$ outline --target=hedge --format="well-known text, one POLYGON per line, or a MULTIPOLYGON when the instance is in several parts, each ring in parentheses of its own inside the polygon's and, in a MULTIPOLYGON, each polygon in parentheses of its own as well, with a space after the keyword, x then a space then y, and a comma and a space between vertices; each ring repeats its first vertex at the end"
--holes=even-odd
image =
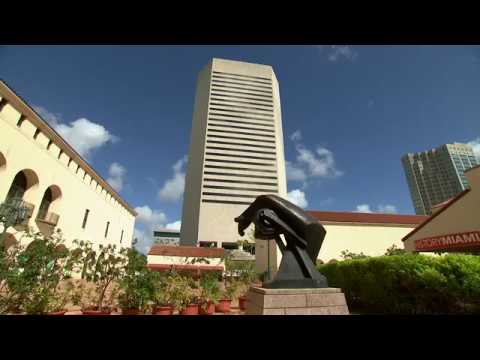
POLYGON ((352 260, 347 260, 332 264, 318 265, 318 270, 328 278, 329 286, 341 288, 345 294, 351 311, 373 314, 467 314, 480 313, 480 257, 472 255, 447 255, 438 257, 416 254, 384 256, 352 260))

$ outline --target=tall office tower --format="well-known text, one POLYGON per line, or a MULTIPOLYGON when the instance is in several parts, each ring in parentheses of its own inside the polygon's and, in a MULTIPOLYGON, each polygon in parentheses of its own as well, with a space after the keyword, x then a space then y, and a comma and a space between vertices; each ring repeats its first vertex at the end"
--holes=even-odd
POLYGON ((479 164, 478 159, 474 155, 472 147, 466 144, 456 143, 452 144, 446 144, 434 149, 428 151, 416 153, 408 153, 401 158, 416 214, 432 214, 432 207, 453 197, 468 187, 469 187, 468 181, 464 175, 464 171, 479 164))
POLYGON ((227 248, 233 247, 239 239, 237 223, 233 219, 240 215, 259 194, 277 194, 286 198, 286 179, 279 88, 278 82, 271 66, 219 59, 214 58, 200 72, 197 82, 188 166, 186 175, 180 245, 199 245, 212 244, 227 248))

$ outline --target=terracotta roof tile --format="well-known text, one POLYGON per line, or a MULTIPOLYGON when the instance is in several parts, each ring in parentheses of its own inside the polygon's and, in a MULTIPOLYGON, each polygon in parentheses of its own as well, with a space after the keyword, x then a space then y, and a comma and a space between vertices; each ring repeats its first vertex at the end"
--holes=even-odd
POLYGON ((416 225, 426 220, 429 216, 417 215, 409 215, 389 214, 371 213, 349 212, 314 211, 307 211, 321 222, 336 222, 357 223, 380 224, 397 224, 416 225))
POLYGON ((222 248, 207 248, 203 247, 183 246, 173 246, 157 245, 153 245, 147 255, 167 256, 190 257, 218 258, 223 257, 226 251, 222 248))

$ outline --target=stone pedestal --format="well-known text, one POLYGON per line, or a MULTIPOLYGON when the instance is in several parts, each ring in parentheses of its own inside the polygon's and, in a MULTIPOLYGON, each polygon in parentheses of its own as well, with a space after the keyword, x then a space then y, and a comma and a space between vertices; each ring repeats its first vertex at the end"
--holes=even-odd
POLYGON ((349 315, 349 312, 344 295, 339 288, 322 288, 300 289, 269 289, 258 287, 251 287, 247 295, 247 304, 246 315, 349 315))

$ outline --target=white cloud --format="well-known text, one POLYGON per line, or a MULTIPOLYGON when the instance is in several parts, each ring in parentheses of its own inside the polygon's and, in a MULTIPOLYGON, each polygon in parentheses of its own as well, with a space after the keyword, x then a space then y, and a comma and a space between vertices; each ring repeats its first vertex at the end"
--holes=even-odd
POLYGON ((298 189, 297 189, 290 191, 287 195, 287 199, 294 204, 302 208, 306 208, 308 205, 308 201, 306 200, 305 193, 298 189))
POLYGON ((286 161, 286 174, 287 180, 296 181, 304 181, 308 178, 304 170, 300 168, 295 166, 295 165, 288 161, 286 161))
POLYGON ((137 213, 136 222, 143 226, 144 229, 135 228, 134 238, 135 237, 138 239, 138 243, 136 244, 136 248, 143 253, 146 254, 150 248, 153 242, 153 230, 160 227, 165 227, 165 223, 167 222, 167 217, 163 211, 155 209, 152 210, 149 206, 145 205, 144 206, 136 207, 135 210, 137 213))
POLYGON ((337 60, 342 59, 342 58, 350 61, 354 61, 358 55, 358 54, 351 46, 345 45, 331 45, 328 52, 328 60, 332 62, 336 62, 337 60))
POLYGON ((126 168, 118 163, 116 162, 115 162, 110 165, 109 170, 109 178, 108 176, 107 181, 117 192, 121 191, 123 187, 124 177, 126 173, 126 168))
POLYGON ((178 230, 178 232, 181 228, 181 221, 179 220, 177 221, 176 221, 172 223, 167 224, 165 227, 168 229, 174 230, 178 230))
POLYGON ((58 114, 54 114, 42 107, 38 106, 33 106, 34 110, 45 120, 83 157, 88 158, 94 150, 108 143, 115 143, 119 138, 112 134, 103 126, 93 122, 85 118, 80 118, 68 124, 61 123, 61 116, 58 114))
POLYGON ((296 141, 301 141, 302 139, 302 135, 300 131, 301 130, 296 130, 290 137, 291 140, 295 142, 296 141))
POLYGON ((361 204, 356 206, 356 212, 371 213, 375 212, 376 213, 391 213, 389 214, 397 213, 397 208, 393 205, 383 205, 381 204, 378 206, 376 211, 373 211, 368 204, 361 204))
POLYGON ((343 175, 343 172, 338 170, 335 163, 334 157, 332 152, 327 149, 322 147, 318 147, 315 153, 310 150, 306 149, 303 145, 298 145, 296 148, 298 154, 297 159, 298 164, 304 164, 308 170, 308 174, 313 177, 317 177, 334 178, 343 175))
POLYGON ((480 137, 477 138, 467 143, 469 145, 473 148, 473 151, 476 156, 479 160, 480 162, 480 137))
POLYGON ((166 181, 163 186, 158 193, 160 200, 169 201, 175 201, 180 199, 183 195, 185 184, 185 173, 184 168, 187 162, 187 156, 185 156, 176 162, 173 167, 173 177, 166 181))

